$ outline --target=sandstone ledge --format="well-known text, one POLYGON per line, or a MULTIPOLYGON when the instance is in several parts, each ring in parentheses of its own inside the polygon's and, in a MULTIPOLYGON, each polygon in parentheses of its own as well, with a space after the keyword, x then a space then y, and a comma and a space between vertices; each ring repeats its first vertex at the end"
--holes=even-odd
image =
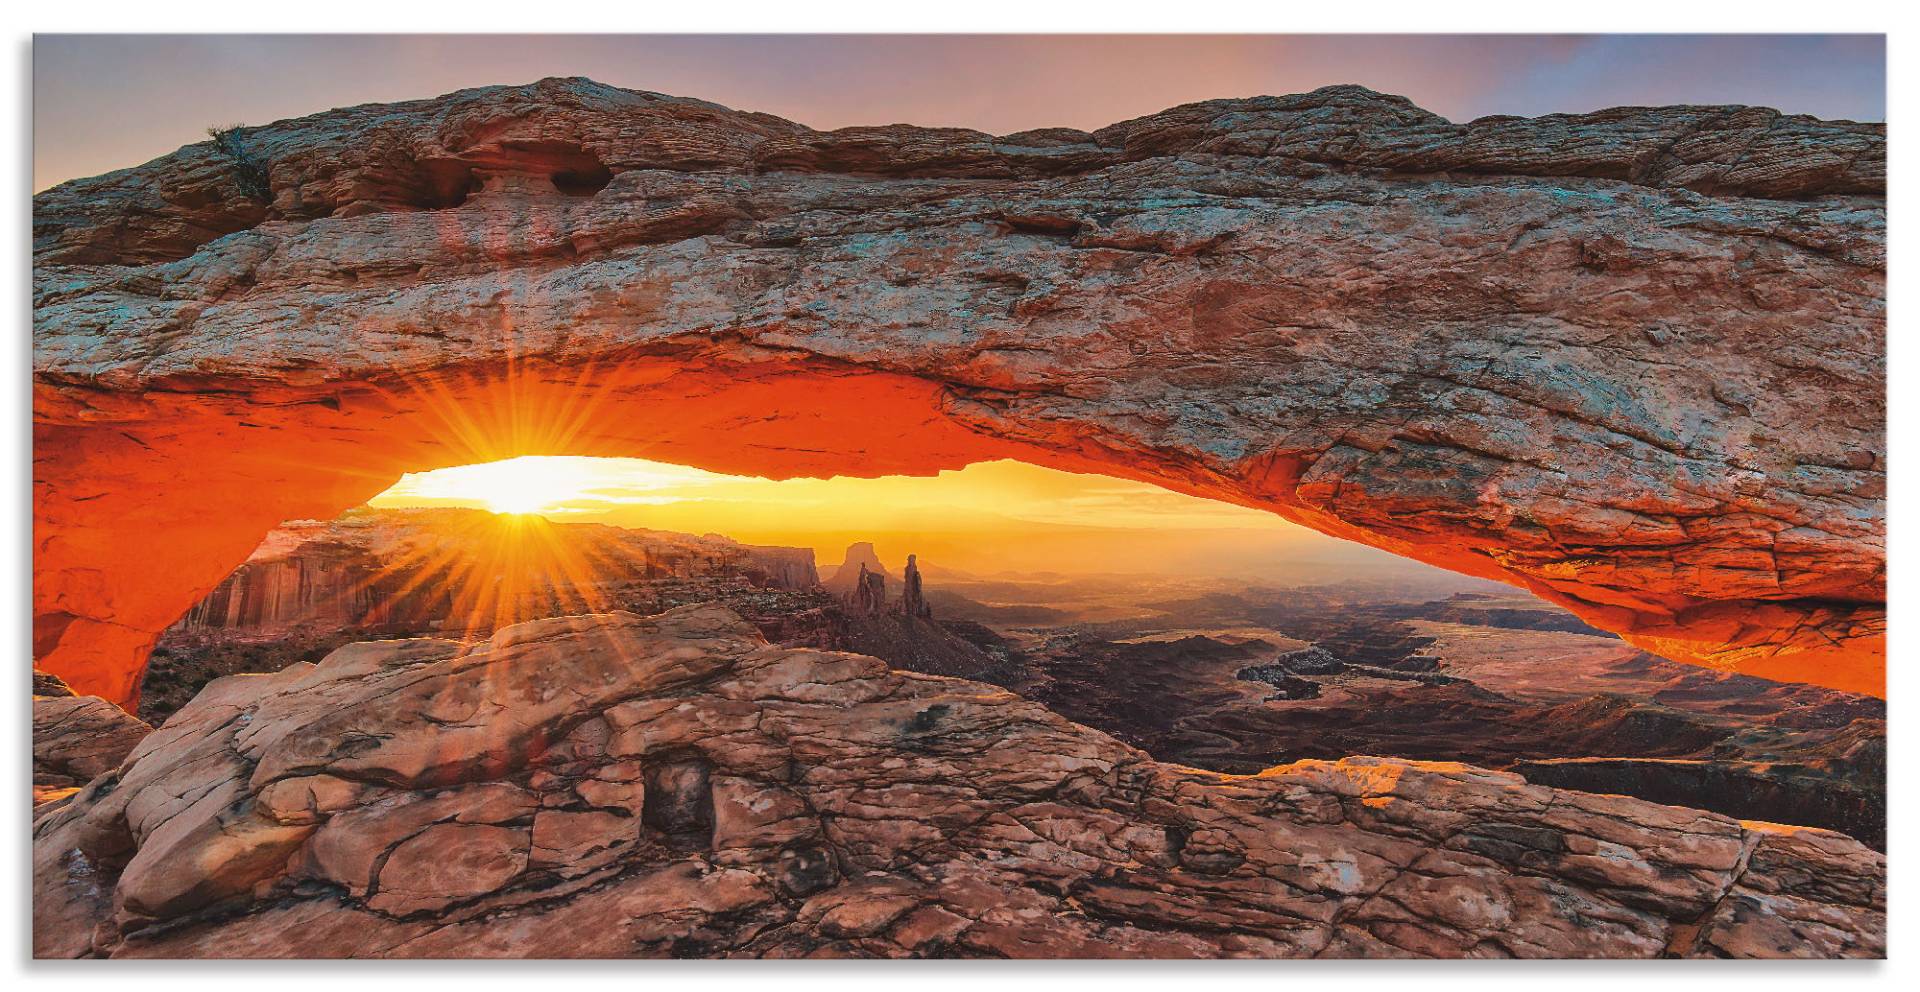
POLYGON ((153 728, 103 698, 73 695, 59 680, 36 673, 32 710, 33 798, 35 805, 66 799, 93 779, 116 768, 153 728))
POLYGON ((1549 789, 1469 766, 1363 758, 1295 763, 1245 777, 1170 766, 988 685, 896 672, 865 656, 772 647, 725 608, 699 605, 647 618, 620 613, 522 623, 470 648, 431 639, 362 643, 276 674, 216 681, 113 771, 34 823, 36 956, 723 956, 1250 957, 1363 956, 1879 956, 1885 954, 1884 857, 1839 834, 1744 822, 1630 799, 1549 789))

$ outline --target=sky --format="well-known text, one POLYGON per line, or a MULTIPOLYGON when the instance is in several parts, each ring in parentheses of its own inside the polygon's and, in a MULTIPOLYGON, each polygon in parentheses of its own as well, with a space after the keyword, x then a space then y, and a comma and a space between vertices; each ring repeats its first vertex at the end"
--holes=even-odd
POLYGON ((819 128, 892 123, 968 127, 999 134, 1049 125, 1091 129, 1199 99, 1302 92, 1333 83, 1357 83, 1402 96, 1458 122, 1486 115, 1589 111, 1624 104, 1745 103, 1832 118, 1885 119, 1885 45, 1882 36, 1730 35, 1227 35, 1050 36, 1030 35, 571 36, 41 35, 34 41, 34 189, 141 163, 203 138, 208 125, 258 124, 358 103, 423 98, 472 86, 525 83, 547 76, 584 75, 612 85, 670 93, 778 115, 819 128))
POLYGON ((896 566, 909 551, 943 567, 979 574, 1007 572, 1173 572, 1214 575, 1259 573, 1277 581, 1276 570, 1293 564, 1321 576, 1326 567, 1377 574, 1411 566, 1388 554, 1320 535, 1267 512, 1183 495, 1132 481, 1046 469, 1010 460, 980 463, 934 476, 771 480, 711 473, 701 469, 636 459, 530 456, 408 475, 369 503, 375 507, 462 506, 507 513, 536 513, 556 522, 590 522, 691 533, 720 533, 745 543, 811 547, 823 567, 839 563, 851 542, 870 541, 896 566))
POLYGON ((692 467, 639 459, 562 456, 525 456, 508 460, 407 475, 373 502, 393 505, 471 505, 502 512, 539 512, 555 520, 604 515, 635 509, 656 519, 674 521, 679 529, 698 528, 714 506, 765 503, 777 492, 784 512, 804 511, 816 526, 868 522, 891 506, 913 506, 1019 516, 1032 522, 1058 525, 1198 528, 1291 526, 1262 511, 1177 494, 1144 484, 1101 476, 1055 471, 1008 460, 980 463, 934 476, 774 480, 721 474, 692 467))

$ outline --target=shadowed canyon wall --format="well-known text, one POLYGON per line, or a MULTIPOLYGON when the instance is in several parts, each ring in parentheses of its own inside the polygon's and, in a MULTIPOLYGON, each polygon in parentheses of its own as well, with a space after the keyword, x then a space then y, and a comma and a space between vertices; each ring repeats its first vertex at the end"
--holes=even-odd
POLYGON ((897 126, 818 132, 774 117, 570 79, 342 110, 240 131, 225 151, 198 144, 140 167, 59 186, 35 197, 35 658, 80 691, 130 701, 151 643, 286 518, 330 518, 412 471, 524 454, 630 455, 756 475, 927 473, 993 457, 1112 475, 1274 511, 1320 531, 1529 589, 1665 657, 1876 694, 1884 684, 1884 128, 1735 107, 1641 108, 1459 125, 1361 87, 1190 105, 1090 133, 1057 129, 1003 136, 897 126))

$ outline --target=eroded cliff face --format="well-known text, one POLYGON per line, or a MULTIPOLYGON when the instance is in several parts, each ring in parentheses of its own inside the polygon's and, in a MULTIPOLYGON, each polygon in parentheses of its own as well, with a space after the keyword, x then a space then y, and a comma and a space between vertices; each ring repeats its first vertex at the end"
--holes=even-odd
POLYGON ((1526 784, 1520 777, 1458 765, 1369 758, 1300 762, 1241 777, 1172 766, 989 685, 895 671, 872 657, 767 645, 752 625, 719 606, 692 606, 645 618, 623 613, 542 620, 502 629, 480 646, 426 639, 361 643, 275 674, 217 681, 107 774, 33 824, 36 956, 910 956, 1060 957, 1551 956, 1884 956, 1884 857, 1843 836, 1526 784))
POLYGON ((554 523, 538 516, 501 515, 465 508, 366 509, 328 521, 291 521, 271 532, 247 560, 168 631, 185 637, 215 635, 271 642, 302 626, 394 633, 490 631, 496 626, 541 617, 591 611, 619 601, 625 586, 655 582, 731 580, 763 589, 808 590, 819 584, 812 549, 746 545, 718 535, 701 536, 594 524, 554 523))
POLYGON ((649 613, 692 602, 726 602, 774 634, 800 637, 821 622, 812 609, 818 580, 811 548, 748 546, 724 537, 553 521, 531 515, 500 515, 467 508, 362 508, 330 521, 291 521, 272 531, 247 560, 160 636, 140 685, 138 715, 158 725, 214 678, 241 672, 272 672, 296 661, 316 661, 343 644, 376 638, 424 635, 466 640, 483 639, 497 628, 530 619, 619 609, 649 613))
POLYGON ((201 144, 134 169, 64 185, 35 197, 36 657, 83 690, 126 701, 154 637, 222 579, 282 519, 332 517, 410 471, 521 454, 634 455, 760 475, 924 473, 998 456, 1124 477, 1262 508, 1336 535, 1529 589, 1668 658, 1878 694, 1884 669, 1884 128, 1735 107, 1672 107, 1457 124, 1359 87, 1189 105, 1089 133, 1057 129, 1003 136, 899 126, 820 133, 777 118, 570 79, 341 110, 243 131, 248 156, 267 165, 270 197, 250 198, 234 161, 201 144))

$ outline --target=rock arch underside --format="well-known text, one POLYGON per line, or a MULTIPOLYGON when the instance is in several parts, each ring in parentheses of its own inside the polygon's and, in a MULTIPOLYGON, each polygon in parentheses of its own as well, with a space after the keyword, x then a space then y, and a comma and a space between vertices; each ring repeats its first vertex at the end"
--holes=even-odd
POLYGON ((775 117, 573 79, 332 111, 238 133, 269 188, 250 194, 237 163, 206 142, 132 169, 58 186, 35 197, 35 657, 77 690, 128 703, 155 637, 223 578, 282 519, 333 516, 413 471, 519 454, 627 455, 760 475, 924 473, 1000 457, 1145 481, 1275 512, 1320 531, 1534 591, 1660 655, 1703 665, 1878 694, 1884 685, 1884 128, 1738 107, 1643 108, 1458 124, 1361 87, 1187 105, 1090 133, 1057 128, 1003 136, 901 125, 820 132, 775 117))

